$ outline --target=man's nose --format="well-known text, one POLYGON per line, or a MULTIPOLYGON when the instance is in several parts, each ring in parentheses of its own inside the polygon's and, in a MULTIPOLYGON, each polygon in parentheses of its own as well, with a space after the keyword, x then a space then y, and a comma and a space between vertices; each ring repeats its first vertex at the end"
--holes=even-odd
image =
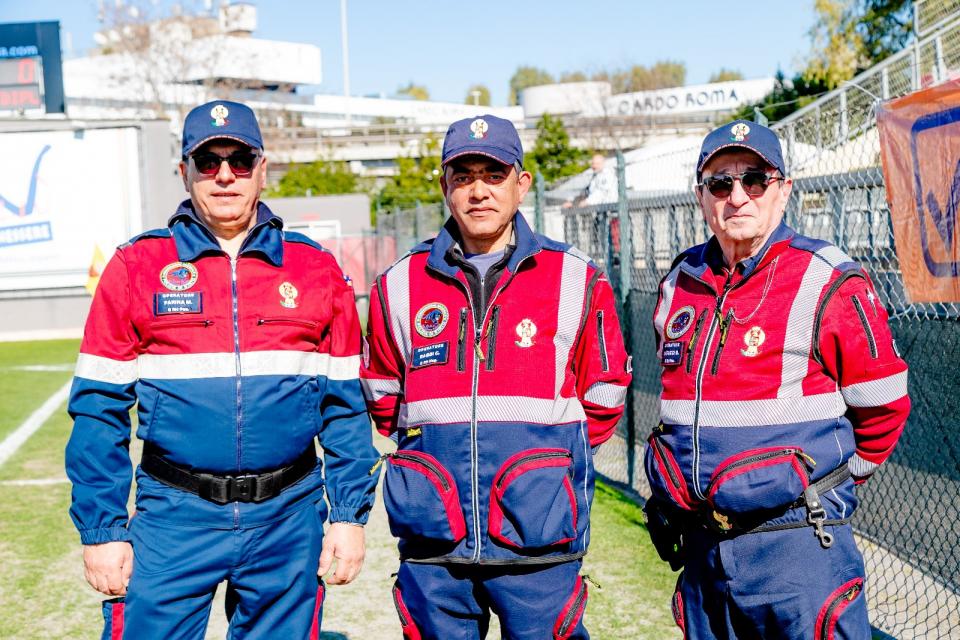
POLYGON ((236 177, 231 168, 227 159, 221 160, 219 169, 216 175, 217 182, 222 183, 231 183, 235 181, 236 177))
POLYGON ((741 180, 738 178, 734 178, 733 185, 729 199, 730 203, 736 206, 741 206, 750 200, 750 196, 746 192, 743 187, 741 180))
POLYGON ((476 178, 470 186, 470 194, 473 199, 484 199, 489 193, 487 185, 482 178, 476 178))

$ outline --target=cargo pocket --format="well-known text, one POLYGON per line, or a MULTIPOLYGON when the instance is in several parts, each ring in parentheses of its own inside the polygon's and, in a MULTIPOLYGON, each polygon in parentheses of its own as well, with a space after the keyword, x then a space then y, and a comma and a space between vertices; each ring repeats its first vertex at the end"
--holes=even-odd
POLYGON ((125 598, 120 597, 102 601, 102 612, 104 620, 104 629, 100 640, 122 640, 124 625, 124 618, 125 598))
POLYGON ((645 452, 645 467, 649 483, 654 494, 667 499, 679 508, 687 510, 693 509, 692 501, 683 474, 670 449, 653 433, 648 439, 648 445, 645 452))
POLYGON ((677 581, 674 593, 671 599, 671 608, 675 623, 680 629, 686 639, 684 605, 681 587, 682 584, 683 574, 681 571, 677 581))
POLYGON ((395 583, 393 590, 393 600, 401 625, 404 640, 421 640, 421 634, 419 630, 416 626, 403 600, 399 586, 395 583))
POLYGON ((757 510, 772 509, 788 505, 802 495, 809 482, 808 469, 812 469, 815 462, 799 448, 793 447, 773 447, 746 451, 730 457, 717 466, 708 485, 707 498, 715 509, 723 513, 741 514, 757 510))
POLYGON ((863 578, 857 577, 845 583, 831 593, 819 611, 814 632, 814 640, 834 640, 836 628, 840 617, 860 596, 863 590, 863 578))
POLYGON ((573 592, 566 602, 554 625, 553 636, 554 640, 566 640, 576 630, 583 616, 588 596, 587 585, 582 576, 578 575, 573 592))
POLYGON ((531 449, 519 453, 506 460, 494 477, 491 495, 489 530, 491 538, 505 545, 516 548, 539 548, 563 544, 576 539, 577 523, 577 503, 571 479, 572 465, 572 453, 563 449, 531 449))
POLYGON ((384 502, 388 515, 391 533, 398 538, 420 537, 456 543, 466 535, 466 525, 459 501, 457 487, 451 474, 432 455, 412 450, 400 450, 387 456, 384 483, 384 502))

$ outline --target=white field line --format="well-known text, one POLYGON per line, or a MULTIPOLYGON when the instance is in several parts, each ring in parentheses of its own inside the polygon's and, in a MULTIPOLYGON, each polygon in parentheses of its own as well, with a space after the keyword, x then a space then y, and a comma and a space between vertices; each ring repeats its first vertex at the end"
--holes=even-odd
POLYGON ((15 371, 38 372, 61 372, 74 371, 76 364, 65 364, 41 365, 29 365, 9 367, 0 367, 0 371, 15 371))
POLYGON ((29 439, 59 408, 68 398, 72 380, 65 384, 52 395, 19 426, 0 443, 0 466, 17 451, 21 445, 29 439))
POLYGON ((64 484, 70 483, 70 480, 65 476, 63 477, 38 479, 12 480, 0 481, 0 486, 40 486, 64 484))

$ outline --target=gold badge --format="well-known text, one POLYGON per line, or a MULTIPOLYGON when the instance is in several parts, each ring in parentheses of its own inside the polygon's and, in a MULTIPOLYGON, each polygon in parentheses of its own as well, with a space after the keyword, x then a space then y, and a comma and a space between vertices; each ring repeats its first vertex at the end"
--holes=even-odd
POLYGON ((198 270, 193 264, 185 262, 175 262, 167 265, 161 270, 160 276, 160 280, 164 287, 173 291, 184 291, 189 289, 195 285, 198 279, 198 270))
POLYGON ((298 291, 295 286, 288 282, 283 282, 279 288, 279 292, 283 299, 282 299, 280 303, 283 307, 293 309, 298 307, 296 299, 298 296, 298 291))
POLYGON ((751 357, 755 357, 759 352, 759 348, 765 340, 765 334, 761 327, 757 326, 753 326, 744 336, 744 341, 748 348, 740 351, 744 356, 751 357))
POLYGON ((521 348, 527 348, 534 345, 533 336, 537 333, 537 329, 532 320, 524 318, 516 327, 516 332, 520 339, 514 343, 521 348))
POLYGON ((729 517, 718 512, 715 509, 712 513, 712 516, 716 522, 719 529, 723 531, 729 531, 733 528, 733 524, 729 522, 729 517))

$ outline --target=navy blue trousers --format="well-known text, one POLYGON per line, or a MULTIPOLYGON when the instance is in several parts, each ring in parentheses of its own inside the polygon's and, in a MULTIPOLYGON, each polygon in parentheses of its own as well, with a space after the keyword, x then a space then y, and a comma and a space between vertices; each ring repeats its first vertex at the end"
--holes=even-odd
POLYGON ((126 598, 105 601, 103 608, 105 627, 102 638, 106 640, 203 640, 216 587, 224 580, 228 582, 226 605, 230 640, 252 640, 284 638, 318 639, 325 589, 316 576, 322 540, 322 516, 312 504, 276 522, 243 529, 218 529, 152 520, 148 514, 137 514, 129 525, 134 553, 133 571, 126 598))
POLYGON ((589 636, 583 624, 583 614, 586 608, 587 584, 579 574, 581 561, 574 561, 551 565, 499 567, 469 565, 401 563, 394 590, 394 600, 406 640, 480 640, 486 637, 492 610, 499 618, 502 636, 505 640, 544 640, 549 638, 588 640, 589 636))
POLYGON ((711 639, 870 640, 871 635, 864 592, 864 567, 850 525, 829 527, 834 536, 833 546, 828 549, 821 547, 812 527, 748 534, 729 538, 721 538, 703 529, 689 532, 685 540, 686 564, 679 578, 672 605, 674 617, 688 639, 711 639))

